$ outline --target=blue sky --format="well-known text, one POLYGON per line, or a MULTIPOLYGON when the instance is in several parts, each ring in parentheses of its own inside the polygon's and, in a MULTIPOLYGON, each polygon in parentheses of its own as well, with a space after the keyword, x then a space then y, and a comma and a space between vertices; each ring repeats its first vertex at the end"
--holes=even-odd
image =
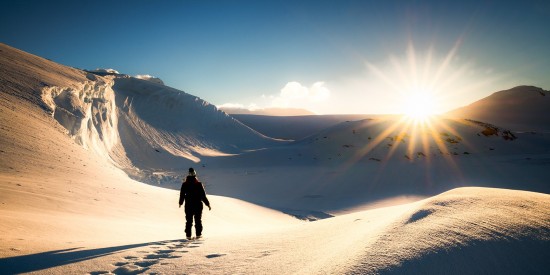
POLYGON ((438 113, 470 103, 496 91, 524 84, 550 89, 550 4, 546 1, 147 1, 21 1, 4 2, 0 14, 0 41, 7 44, 66 65, 85 69, 112 68, 129 75, 148 74, 159 77, 168 85, 198 96, 216 105, 231 103, 246 107, 289 107, 306 108, 319 113, 400 113, 409 102, 407 98, 418 93, 428 94, 435 102, 431 108, 438 113))

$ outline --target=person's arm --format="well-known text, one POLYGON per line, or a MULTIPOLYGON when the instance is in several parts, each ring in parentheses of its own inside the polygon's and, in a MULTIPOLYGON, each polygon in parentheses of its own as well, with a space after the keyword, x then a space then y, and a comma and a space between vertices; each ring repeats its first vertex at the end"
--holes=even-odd
POLYGON ((184 203, 185 197, 184 183, 183 182, 180 190, 179 202, 179 206, 180 208, 183 203, 184 203))
POLYGON ((202 182, 201 185, 202 197, 201 199, 209 209, 210 211, 211 209, 211 207, 209 202, 206 196, 205 190, 203 184, 202 186, 202 182))

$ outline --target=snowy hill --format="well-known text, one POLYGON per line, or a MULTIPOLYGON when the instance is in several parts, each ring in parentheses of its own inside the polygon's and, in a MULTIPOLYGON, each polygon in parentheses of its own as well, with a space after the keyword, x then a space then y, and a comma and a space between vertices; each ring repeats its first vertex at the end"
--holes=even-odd
POLYGON ((16 89, 20 83, 29 84, 24 91, 18 91, 15 96, 27 98, 51 114, 77 143, 103 157, 110 160, 133 177, 146 182, 157 183, 165 177, 156 173, 160 163, 163 171, 190 166, 198 162, 205 156, 225 156, 274 145, 281 142, 263 136, 224 113, 200 98, 157 83, 114 73, 106 74, 100 71, 96 74, 69 68, 6 46, 2 45, 2 67, 8 91, 16 89), (34 75, 38 79, 28 79, 34 75))
POLYGON ((448 112, 447 115, 454 117, 465 118, 487 122, 516 131, 550 131, 550 117, 545 115, 550 108, 550 92, 534 86, 519 86, 511 89, 497 92, 489 96, 464 107, 448 112))
MULTIPOLYGON (((114 107, 113 93, 107 88, 112 79, 99 77, 28 54, 1 44, 0 67, 1 74, 0 89, 0 233, 2 240, 0 247, 0 272, 8 274, 36 271, 52 273, 44 269, 107 255, 111 253, 141 246, 160 240, 179 239, 184 225, 183 210, 177 208, 178 192, 148 185, 132 180, 119 168, 115 153, 123 152, 119 135, 110 136, 117 128, 116 114, 103 112, 114 107), (108 144, 115 144, 111 152, 107 151, 108 144), (77 123, 87 118, 84 123, 77 123)), ((210 228, 223 228, 222 234, 249 233, 251 228, 259 230, 256 217, 261 215, 263 225, 268 228, 276 228, 282 225, 286 226, 301 222, 287 215, 226 197, 209 196, 214 207, 210 216, 203 218, 210 228)), ((91 273, 95 267, 83 268, 76 264, 76 268, 68 273, 91 273)), ((66 270, 57 274, 67 274, 66 270)))
POLYGON ((125 153, 135 167, 139 168, 141 172, 149 170, 145 175, 153 175, 157 170, 168 171, 178 168, 193 166, 203 158, 207 156, 227 156, 244 152, 248 150, 259 149, 279 144, 280 142, 264 136, 249 128, 200 98, 185 93, 166 86, 134 78, 115 78, 113 87, 119 124, 118 130, 121 137, 121 143, 125 153))
MULTIPOLYGON (((550 254, 550 228, 548 207, 550 207, 550 196, 541 194, 498 189, 474 188, 459 188, 411 205, 380 234, 377 239, 361 250, 356 258, 360 262, 346 269, 346 272, 366 274, 499 274, 544 274, 549 270, 550 264, 546 260, 550 254)), ((367 218, 358 222, 368 222, 367 218)))

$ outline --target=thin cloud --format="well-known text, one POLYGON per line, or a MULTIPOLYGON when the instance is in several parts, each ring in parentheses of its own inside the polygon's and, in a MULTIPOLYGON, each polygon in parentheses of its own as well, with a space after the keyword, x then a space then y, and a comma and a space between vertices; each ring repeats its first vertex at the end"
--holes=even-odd
POLYGON ((329 99, 331 92, 325 85, 323 81, 316 82, 309 88, 296 81, 291 81, 286 84, 281 90, 279 95, 273 97, 271 102, 274 107, 303 107, 304 103, 317 102, 325 101, 329 99))
POLYGON ((319 81, 314 83, 309 87, 305 86, 300 83, 295 81, 292 81, 285 84, 285 86, 281 89, 279 94, 271 95, 262 94, 260 97, 261 101, 261 104, 251 103, 247 105, 240 103, 229 102, 216 106, 220 109, 238 109, 251 111, 255 111, 273 108, 288 108, 305 109, 310 110, 315 108, 319 103, 327 101, 331 95, 331 91, 325 86, 325 82, 319 81))

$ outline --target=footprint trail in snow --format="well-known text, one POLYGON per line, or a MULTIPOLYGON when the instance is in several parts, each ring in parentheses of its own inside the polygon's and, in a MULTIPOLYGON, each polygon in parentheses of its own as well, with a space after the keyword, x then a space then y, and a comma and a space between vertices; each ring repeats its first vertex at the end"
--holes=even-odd
POLYGON ((155 242, 148 246, 144 249, 130 252, 129 255, 121 257, 119 261, 112 263, 113 269, 109 271, 109 270, 94 271, 89 273, 90 275, 109 274, 140 274, 145 272, 152 268, 155 265, 163 265, 170 264, 162 260, 169 259, 181 258, 184 254, 188 252, 187 248, 197 248, 203 243, 202 240, 188 240, 182 239, 182 240, 155 242))

